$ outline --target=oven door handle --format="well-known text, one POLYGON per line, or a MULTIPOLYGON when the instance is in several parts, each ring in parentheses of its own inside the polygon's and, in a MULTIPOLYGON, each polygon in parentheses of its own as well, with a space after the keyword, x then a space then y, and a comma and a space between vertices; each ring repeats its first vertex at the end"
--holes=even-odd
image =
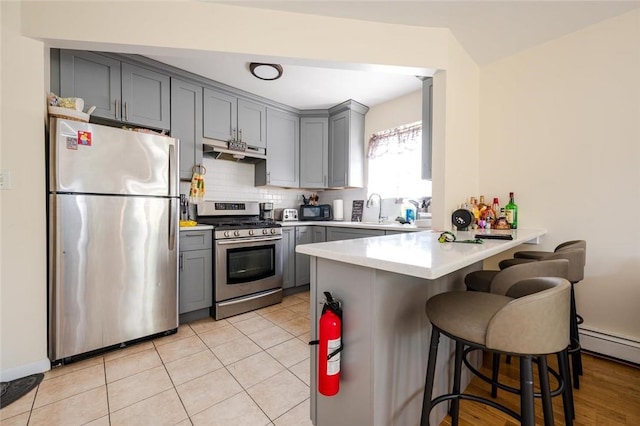
POLYGON ((241 299, 222 302, 216 303, 219 307, 232 305, 246 302, 252 300, 259 299, 263 297, 278 293, 283 291, 280 287, 276 289, 265 292, 260 293, 247 297, 241 298, 241 299))
POLYGON ((242 243, 249 243, 260 242, 273 241, 282 240, 282 236, 277 236, 279 237, 264 238, 252 239, 230 240, 225 240, 217 241, 218 246, 219 245, 228 245, 242 243))

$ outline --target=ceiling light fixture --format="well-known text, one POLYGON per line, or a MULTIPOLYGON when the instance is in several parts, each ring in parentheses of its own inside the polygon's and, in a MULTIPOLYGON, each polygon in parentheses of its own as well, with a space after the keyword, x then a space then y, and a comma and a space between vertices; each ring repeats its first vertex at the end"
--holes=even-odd
POLYGON ((250 73, 257 78, 264 80, 275 80, 281 77, 283 73, 283 69, 281 65, 277 64, 263 63, 255 63, 253 62, 249 64, 250 73))

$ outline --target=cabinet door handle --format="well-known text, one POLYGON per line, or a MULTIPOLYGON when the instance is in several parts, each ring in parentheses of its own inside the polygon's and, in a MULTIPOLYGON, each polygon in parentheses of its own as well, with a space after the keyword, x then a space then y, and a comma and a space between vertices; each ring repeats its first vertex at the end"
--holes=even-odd
POLYGON ((183 253, 181 253, 179 257, 179 270, 182 271, 183 271, 183 253))
POLYGON ((243 141, 242 130, 243 129, 239 129, 239 141, 243 141))
POLYGON ((270 182, 270 172, 267 172, 267 184, 271 183, 270 182))
POLYGON ((129 121, 128 116, 128 104, 126 101, 124 104, 124 119, 125 121, 129 121))
POLYGON ((114 101, 115 117, 117 120, 119 117, 119 102, 117 99, 114 101))
POLYGON ((237 129, 235 128, 232 129, 231 139, 233 142, 237 141, 237 129))
POLYGON ((325 176, 327 175, 323 176, 323 186, 327 186, 327 176, 325 176))

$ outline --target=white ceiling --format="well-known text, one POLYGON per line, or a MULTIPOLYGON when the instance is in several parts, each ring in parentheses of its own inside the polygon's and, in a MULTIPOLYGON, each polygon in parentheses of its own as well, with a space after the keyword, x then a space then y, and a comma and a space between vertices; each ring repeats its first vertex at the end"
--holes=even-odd
MULTIPOLYGON (((397 1, 300 0, 292 1, 226 1, 206 0, 231 5, 417 26, 448 28, 478 64, 483 65, 534 46, 570 33, 603 20, 640 7, 640 0, 626 1, 579 1, 575 0, 555 1, 540 0, 536 1, 505 0, 499 1, 431 1, 427 0, 397 1)), ((136 52, 165 63, 300 109, 327 108, 350 98, 371 106, 420 89, 421 84, 416 75, 433 75, 433 70, 423 69, 370 67, 354 64, 321 63, 281 58, 260 57, 226 53, 166 50, 167 51, 136 52), (277 62, 283 65, 284 73, 281 79, 269 82, 256 79, 248 71, 248 62, 277 62)))

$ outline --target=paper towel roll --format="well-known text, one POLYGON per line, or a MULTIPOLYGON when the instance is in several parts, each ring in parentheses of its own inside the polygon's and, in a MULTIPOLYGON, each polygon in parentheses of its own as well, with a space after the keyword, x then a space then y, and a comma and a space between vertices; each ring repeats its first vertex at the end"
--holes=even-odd
POLYGON ((336 220, 343 220, 344 216, 343 200, 334 200, 333 203, 333 219, 336 220))

